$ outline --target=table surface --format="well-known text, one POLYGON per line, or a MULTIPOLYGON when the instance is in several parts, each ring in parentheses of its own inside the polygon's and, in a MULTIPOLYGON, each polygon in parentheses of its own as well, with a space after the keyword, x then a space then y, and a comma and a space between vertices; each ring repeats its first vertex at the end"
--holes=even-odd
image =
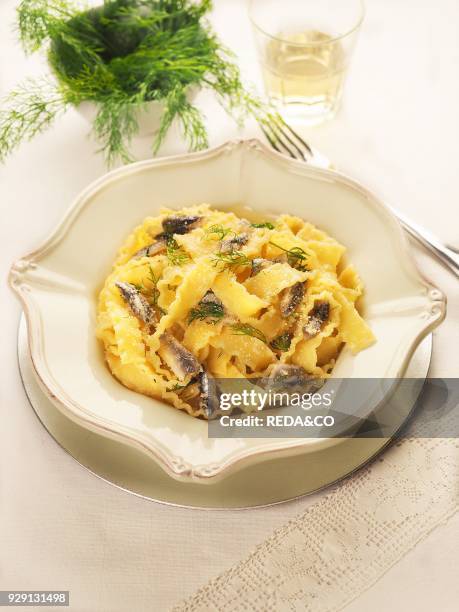
MULTIPOLYGON (((0 558, 0 589, 71 589, 74 610, 164 610, 243 557, 277 527, 318 499, 318 495, 274 508, 244 512, 203 513, 159 506, 117 490, 83 470, 50 439, 32 413, 20 382, 16 360, 16 338, 20 309, 4 281, 11 261, 37 246, 55 226, 80 190, 105 172, 104 163, 87 134, 89 126, 72 110, 45 134, 24 146, 0 168, 1 244, 0 324, 2 329, 0 387, 2 417, 0 463, 2 543, 0 558)), ((456 0, 367 0, 368 13, 349 78, 343 107, 335 121, 303 132, 310 142, 332 159, 337 167, 371 187, 378 195, 433 231, 446 242, 459 246, 458 224, 459 94, 459 5, 456 0)), ((459 539, 459 515, 433 532, 346 610, 350 611, 415 609, 419 612, 434 610, 456 611, 459 592, 457 577, 457 543, 459 539)), ((418 260, 450 298, 448 320, 435 334, 431 376, 457 376, 458 314, 457 283, 423 253, 417 252, 418 260)), ((212 21, 225 42, 238 53, 245 77, 258 85, 259 73, 243 0, 216 0, 212 21)), ((2 0, 0 7, 0 95, 4 95, 21 78, 46 71, 42 57, 24 58, 12 29, 16 0, 2 0)), ((202 94, 199 101, 208 117, 212 145, 241 135, 261 136, 253 122, 240 131, 209 97, 202 94)), ((183 144, 173 137, 168 140, 161 154, 183 151, 183 144)))

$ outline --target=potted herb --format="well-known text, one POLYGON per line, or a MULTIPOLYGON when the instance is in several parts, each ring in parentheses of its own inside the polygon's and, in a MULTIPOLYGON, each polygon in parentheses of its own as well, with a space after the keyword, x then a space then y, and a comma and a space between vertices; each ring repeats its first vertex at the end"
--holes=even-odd
POLYGON ((207 147, 207 135, 202 113, 193 103, 193 94, 201 88, 210 88, 227 111, 239 116, 260 111, 260 102, 245 90, 231 54, 219 41, 205 20, 205 16, 211 8, 211 0, 106 0, 98 7, 81 9, 71 0, 22 0, 18 9, 18 26, 21 42, 27 54, 45 48, 52 74, 41 80, 28 80, 11 93, 0 110, 0 160, 4 160, 22 141, 30 139, 50 125, 58 115, 72 105, 92 119, 92 128, 110 166, 115 160, 132 161, 128 146, 132 138, 142 128, 156 128, 152 143, 152 152, 156 153, 173 121, 178 118, 190 149, 197 150, 207 147))

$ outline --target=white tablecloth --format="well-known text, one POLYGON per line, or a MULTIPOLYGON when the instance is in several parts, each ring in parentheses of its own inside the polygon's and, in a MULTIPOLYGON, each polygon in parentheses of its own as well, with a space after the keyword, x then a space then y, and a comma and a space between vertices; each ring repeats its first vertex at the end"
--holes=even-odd
MULTIPOLYGON (((0 385, 1 414, 0 511, 0 589, 70 589, 73 611, 163 611, 238 561, 275 529, 319 499, 323 494, 273 508, 243 512, 202 512, 165 507, 139 499, 102 482, 82 469, 50 439, 33 414, 20 384, 15 355, 19 306, 3 281, 0 287, 1 358, 0 385)), ((338 167, 370 186, 373 190, 449 242, 459 246, 458 224, 459 88, 456 76, 459 69, 459 5, 456 0, 368 0, 368 14, 349 80, 344 107, 334 122, 305 132, 309 140, 331 158, 338 167)), ((47 133, 21 148, 0 170, 0 209, 1 275, 4 279, 11 261, 39 244, 63 215, 72 199, 85 185, 105 172, 103 162, 86 134, 87 126, 75 112, 70 112, 47 133)), ((446 524, 436 529, 377 583, 348 607, 350 611, 384 610, 457 611, 459 596, 457 574, 458 515, 446 524)), ((435 334, 432 376, 457 376, 459 304, 456 280, 422 254, 418 254, 421 264, 450 298, 448 321, 435 334)), ((216 0, 213 22, 226 43, 239 53, 245 75, 257 82, 258 71, 243 0, 216 0)), ((0 95, 4 94, 22 77, 45 70, 42 58, 24 58, 11 28, 16 0, 2 0, 0 7, 0 95)), ((209 119, 212 145, 241 134, 208 97, 200 99, 209 119)), ((182 145, 174 138, 167 143, 164 154, 182 150, 182 145)), ((258 128, 250 123, 243 134, 255 136, 258 128)))

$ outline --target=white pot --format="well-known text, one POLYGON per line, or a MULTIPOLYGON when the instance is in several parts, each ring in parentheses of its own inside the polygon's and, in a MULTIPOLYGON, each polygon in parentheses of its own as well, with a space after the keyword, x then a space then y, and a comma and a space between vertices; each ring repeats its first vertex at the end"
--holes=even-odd
MULTIPOLYGON (((141 137, 153 134, 158 128, 161 115, 164 109, 164 103, 161 101, 153 101, 148 103, 142 108, 137 111, 137 117, 139 128, 137 135, 141 137)), ((89 102, 84 102, 75 107, 78 113, 92 125, 98 113, 98 106, 96 103, 88 101, 89 102)))
MULTIPOLYGON (((163 100, 151 101, 144 104, 136 113, 139 128, 136 137, 143 138, 151 136, 158 130, 161 118, 165 105, 163 100)), ((98 104, 88 101, 75 106, 77 112, 92 125, 98 113, 98 104)), ((200 89, 195 86, 189 89, 187 95, 188 100, 192 102, 200 89)))

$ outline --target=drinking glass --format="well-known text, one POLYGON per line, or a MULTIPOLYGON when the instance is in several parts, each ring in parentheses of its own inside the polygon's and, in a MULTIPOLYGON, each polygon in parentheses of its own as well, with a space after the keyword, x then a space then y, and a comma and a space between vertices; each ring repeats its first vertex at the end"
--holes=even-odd
POLYGON ((365 12, 363 0, 250 0, 249 11, 262 70, 266 93, 272 103, 288 119, 298 120, 306 124, 317 124, 333 117, 338 109, 342 96, 345 79, 365 12))

